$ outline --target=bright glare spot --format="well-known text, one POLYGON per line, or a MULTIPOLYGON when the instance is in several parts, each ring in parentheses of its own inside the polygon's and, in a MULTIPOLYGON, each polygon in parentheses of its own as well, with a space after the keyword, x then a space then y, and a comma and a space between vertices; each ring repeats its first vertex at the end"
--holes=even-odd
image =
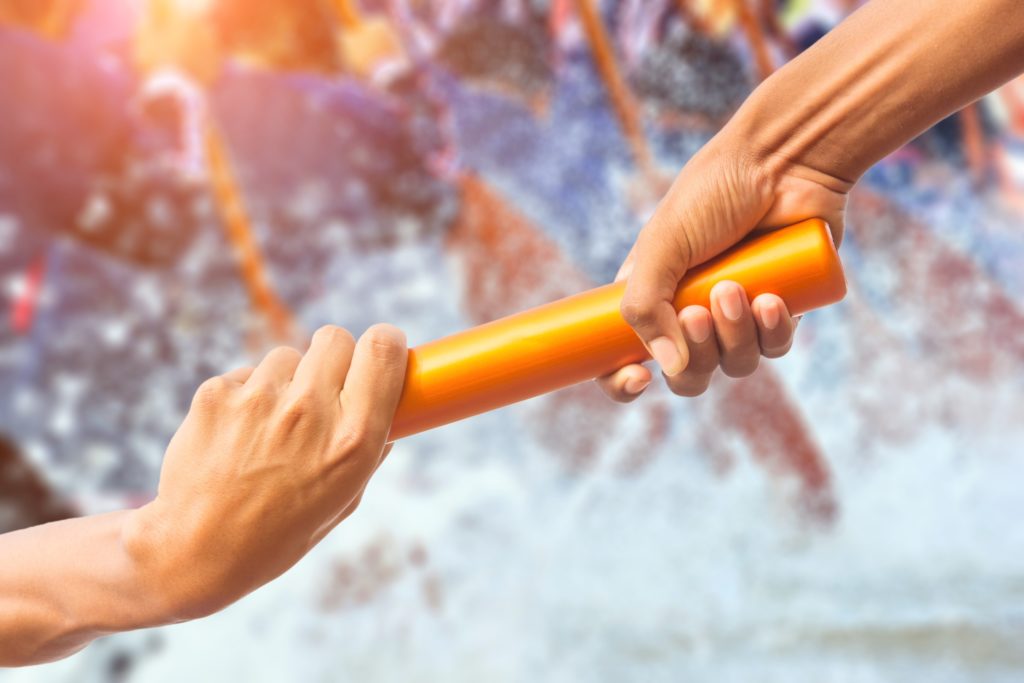
POLYGON ((28 279, 22 275, 17 275, 8 278, 4 281, 4 285, 2 289, 7 296, 12 299, 18 299, 26 295, 28 288, 28 279))

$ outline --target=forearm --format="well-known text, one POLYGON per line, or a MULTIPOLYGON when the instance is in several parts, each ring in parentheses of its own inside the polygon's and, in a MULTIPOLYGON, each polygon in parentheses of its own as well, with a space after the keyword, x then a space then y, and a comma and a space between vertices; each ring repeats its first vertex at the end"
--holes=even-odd
POLYGON ((0 666, 18 666, 54 660, 71 654, 101 635, 166 623, 167 607, 156 593, 146 574, 127 550, 123 541, 123 528, 132 513, 126 511, 58 522, 0 536, 0 666))
POLYGON ((1024 71, 1024 2, 1016 0, 875 0, 856 12, 824 38, 762 84, 729 124, 737 139, 745 139, 772 168, 783 172, 796 165, 849 184, 855 182, 869 167, 937 122, 1024 71))

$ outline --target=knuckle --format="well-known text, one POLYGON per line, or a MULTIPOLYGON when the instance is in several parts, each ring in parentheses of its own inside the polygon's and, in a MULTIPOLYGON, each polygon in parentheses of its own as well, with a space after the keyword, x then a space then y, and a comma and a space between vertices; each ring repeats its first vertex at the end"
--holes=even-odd
POLYGON ((633 328, 647 327, 653 324, 656 319, 656 307, 649 302, 638 298, 634 296, 625 296, 620 303, 620 313, 624 320, 633 328))
POLYGON ((370 437, 370 428, 364 423, 361 421, 353 423, 348 423, 339 432, 337 438, 336 450, 343 455, 351 453, 365 447, 366 444, 370 437))
POLYGON ((256 386, 245 390, 242 396, 242 406, 246 411, 261 414, 269 412, 276 403, 276 395, 268 387, 256 386))
POLYGON ((228 392, 229 388, 228 382, 222 377, 214 377, 204 381, 197 389, 193 401, 193 405, 197 407, 208 408, 216 405, 221 402, 228 392))
POLYGON ((320 403, 314 395, 306 392, 300 392, 288 398, 281 409, 286 418, 293 421, 308 418, 319 414, 320 410, 320 403))
POLYGON ((223 393, 227 390, 228 386, 227 380, 220 376, 219 376, 206 379, 197 389, 197 395, 202 394, 202 395, 217 394, 223 393))

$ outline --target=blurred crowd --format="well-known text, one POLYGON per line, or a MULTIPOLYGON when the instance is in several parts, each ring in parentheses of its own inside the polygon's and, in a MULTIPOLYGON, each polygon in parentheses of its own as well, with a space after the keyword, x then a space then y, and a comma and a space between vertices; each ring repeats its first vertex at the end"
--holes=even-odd
MULTIPOLYGON (((383 317, 427 336, 482 322, 610 279, 647 214, 676 171, 772 71, 811 45, 860 4, 851 0, 0 0, 0 433, 0 531, 145 500, 152 494, 164 447, 202 379, 248 362, 275 343, 303 344, 308 332, 326 321, 361 327, 383 317), (414 289, 436 269, 454 274, 430 301, 457 312, 434 319, 414 289)), ((1018 284, 1024 241, 1001 228, 1024 219, 1024 81, 1018 80, 942 123, 871 171, 851 201, 851 237, 844 249, 853 292, 843 315, 805 332, 833 342, 807 350, 823 381, 856 366, 854 429, 867 452, 878 439, 899 441, 914 426, 1023 417, 1013 395, 982 410, 962 397, 1024 367, 1024 309, 1006 293, 1018 284), (933 387, 935 374, 954 381, 933 387)), ((673 435, 673 420, 686 410, 704 455, 720 468, 747 454, 794 484, 794 505, 826 524, 842 507, 831 486, 829 457, 785 378, 766 367, 750 380, 718 385, 709 397, 686 407, 655 396, 630 425, 641 445, 620 454, 623 475, 639 468, 673 435)), ((584 470, 616 429, 628 428, 588 386, 550 396, 523 420, 539 447, 564 460, 567 473, 584 470)))

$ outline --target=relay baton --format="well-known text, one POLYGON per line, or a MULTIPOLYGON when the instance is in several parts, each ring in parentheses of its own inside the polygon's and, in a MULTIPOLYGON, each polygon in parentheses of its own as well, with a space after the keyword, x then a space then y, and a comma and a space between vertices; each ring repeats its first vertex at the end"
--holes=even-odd
MULTIPOLYGON (((614 372, 624 365, 651 360, 647 350, 619 312, 626 283, 622 282, 597 288, 489 323, 410 349, 404 388, 390 434, 391 441, 614 372)), ((711 288, 720 281, 731 280, 743 285, 750 300, 766 292, 781 296, 793 316, 840 301, 847 290, 842 267, 827 224, 819 219, 813 219, 753 237, 686 273, 673 299, 677 311, 692 304, 708 306, 711 288)))

